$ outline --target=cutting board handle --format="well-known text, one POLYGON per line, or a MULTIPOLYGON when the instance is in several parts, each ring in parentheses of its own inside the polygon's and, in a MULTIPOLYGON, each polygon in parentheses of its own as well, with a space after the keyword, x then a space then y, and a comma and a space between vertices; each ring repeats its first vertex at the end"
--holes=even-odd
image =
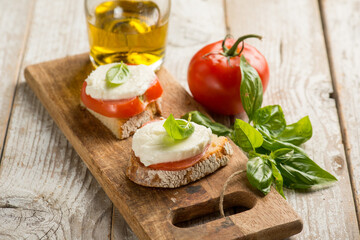
MULTIPOLYGON (((294 234, 300 232, 303 226, 301 219, 297 218, 292 221, 283 221, 281 217, 277 218, 275 212, 279 214, 288 214, 286 209, 282 209, 282 213, 274 208, 272 208, 266 200, 269 196, 261 197, 259 202, 259 197, 252 193, 247 191, 236 191, 225 195, 224 202, 225 214, 227 209, 241 207, 246 210, 224 217, 220 217, 218 213, 219 218, 209 222, 194 226, 190 226, 184 227, 184 224, 179 224, 180 221, 191 221, 194 219, 208 215, 214 215, 214 213, 219 212, 219 198, 214 198, 201 203, 180 208, 173 210, 172 218, 170 224, 175 239, 205 239, 203 240, 212 239, 269 239, 269 234, 271 234, 271 239, 284 239, 289 233, 294 234), (278 231, 274 232, 271 228, 274 221, 278 221, 278 231), (275 217, 269 221, 266 220, 270 215, 275 217), (285 228, 287 231, 281 231, 285 228)), ((276 194, 273 188, 270 196, 276 194)), ((283 199, 275 197, 281 202, 283 199)))

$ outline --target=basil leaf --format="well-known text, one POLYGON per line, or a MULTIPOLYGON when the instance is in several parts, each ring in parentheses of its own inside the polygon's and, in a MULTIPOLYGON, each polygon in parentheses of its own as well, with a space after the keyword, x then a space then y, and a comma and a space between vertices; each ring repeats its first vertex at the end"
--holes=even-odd
POLYGON ((285 161, 292 157, 294 152, 294 149, 286 148, 282 148, 275 151, 271 152, 271 155, 270 155, 272 159, 277 159, 279 161, 285 161))
POLYGON ((263 138, 261 134, 253 127, 249 124, 240 119, 236 119, 234 125, 234 130, 232 133, 230 137, 234 142, 236 144, 246 152, 249 152, 261 146, 263 142, 263 138))
POLYGON ((286 199, 286 198, 283 192, 283 178, 279 170, 276 166, 276 163, 272 161, 270 161, 271 165, 272 173, 274 180, 276 190, 278 191, 281 196, 286 199))
POLYGON ((277 140, 277 139, 271 136, 270 135, 267 131, 260 128, 257 128, 257 129, 261 134, 263 138, 263 142, 262 147, 263 148, 270 151, 275 151, 282 148, 287 148, 295 150, 302 153, 302 154, 307 155, 303 149, 293 144, 277 140))
POLYGON ((205 115, 198 111, 192 111, 188 113, 187 113, 180 118, 184 119, 188 119, 188 118, 191 113, 191 121, 196 123, 200 125, 202 125, 211 129, 213 134, 215 134, 219 136, 228 136, 232 131, 232 130, 221 124, 216 122, 214 122, 211 120, 205 115))
POLYGON ((271 186, 273 180, 271 167, 265 162, 267 161, 263 159, 259 156, 251 158, 250 158, 247 163, 247 177, 251 185, 255 187, 265 194, 265 195, 270 192, 271 186))
POLYGON ((321 187, 322 186, 326 186, 338 180, 334 176, 323 169, 307 156, 295 150, 291 149, 279 149, 271 154, 275 160, 284 180, 284 185, 289 188, 296 188, 305 189, 310 188, 316 185, 321 187))
POLYGON ((112 67, 107 71, 105 80, 110 87, 115 87, 122 84, 129 78, 130 72, 127 65, 122 62, 119 64, 117 64, 112 67))
POLYGON ((286 126, 286 122, 282 109, 279 105, 271 105, 259 109, 255 112, 254 119, 253 119, 255 127, 263 130, 268 132, 271 136, 276 136, 283 132, 286 126))
POLYGON ((306 116, 297 122, 290 125, 286 126, 285 130, 279 135, 278 134, 277 139, 281 141, 290 143, 295 145, 298 146, 303 143, 304 143, 312 137, 312 126, 308 116, 306 116))
POLYGON ((263 89, 261 80, 257 72, 247 61, 242 54, 240 61, 240 69, 242 78, 240 88, 240 95, 243 107, 249 118, 249 122, 251 122, 253 118, 255 112, 261 107, 263 99, 263 89))
POLYGON ((255 151, 257 153, 265 155, 269 155, 271 152, 271 151, 266 149, 262 147, 258 147, 260 148, 256 148, 255 151))
POLYGON ((191 114, 187 122, 186 120, 179 119, 175 119, 173 115, 171 113, 170 115, 166 120, 163 125, 165 129, 169 136, 176 140, 181 140, 189 137, 194 131, 194 127, 192 123, 190 122, 191 114))

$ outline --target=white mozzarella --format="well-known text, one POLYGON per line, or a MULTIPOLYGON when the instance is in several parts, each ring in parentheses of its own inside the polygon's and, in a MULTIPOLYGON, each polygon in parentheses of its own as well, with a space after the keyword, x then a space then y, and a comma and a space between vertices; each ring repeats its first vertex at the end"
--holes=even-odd
POLYGON ((182 140, 174 140, 170 138, 163 126, 165 120, 152 122, 137 130, 133 137, 132 144, 132 148, 135 154, 145 166, 161 163, 169 162, 173 162, 189 158, 199 154, 203 152, 209 143, 210 145, 212 133, 209 128, 193 123, 195 129, 192 135, 186 139, 182 140))
POLYGON ((130 74, 126 82, 116 87, 109 87, 105 80, 106 74, 109 69, 115 65, 120 63, 114 63, 100 66, 90 74, 86 80, 87 84, 86 90, 86 94, 90 95, 92 98, 104 100, 117 100, 126 99, 138 96, 144 94, 154 81, 156 76, 152 69, 148 66, 144 65, 128 65, 129 70, 130 74))

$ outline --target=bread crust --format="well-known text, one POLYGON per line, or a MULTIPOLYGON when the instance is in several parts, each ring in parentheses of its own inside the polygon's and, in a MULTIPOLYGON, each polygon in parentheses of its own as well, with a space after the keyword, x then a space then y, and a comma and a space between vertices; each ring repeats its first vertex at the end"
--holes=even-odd
POLYGON ((140 185, 149 187, 172 188, 179 187, 195 181, 209 174, 214 172, 221 167, 227 164, 232 153, 232 149, 228 139, 224 137, 218 137, 213 135, 210 145, 201 160, 191 167, 182 170, 174 171, 156 170, 145 167, 135 155, 133 151, 132 153, 129 165, 126 173, 129 179, 140 185))
POLYGON ((161 116, 161 110, 160 99, 156 99, 158 100, 152 102, 148 104, 144 112, 141 113, 128 119, 112 118, 104 116, 88 108, 80 100, 80 105, 86 109, 95 117, 99 120, 119 139, 124 139, 129 137, 134 134, 137 129, 141 127, 145 123, 153 119, 157 116, 161 116))

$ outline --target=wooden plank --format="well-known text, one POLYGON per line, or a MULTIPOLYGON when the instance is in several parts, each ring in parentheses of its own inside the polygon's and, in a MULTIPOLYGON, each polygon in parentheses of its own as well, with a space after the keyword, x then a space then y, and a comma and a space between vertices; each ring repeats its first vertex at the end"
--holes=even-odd
MULTIPOLYGON (((168 44, 167 44, 165 61, 164 65, 180 84, 188 91, 189 91, 187 83, 187 71, 188 65, 193 55, 201 48, 207 44, 224 38, 226 31, 225 18, 224 14, 223 1, 215 0, 183 0, 179 1, 172 1, 168 37, 168 44)), ((118 226, 114 230, 115 233, 122 232, 124 234, 114 234, 114 239, 116 240, 126 238, 131 238, 131 237, 126 230, 125 233, 123 229, 129 229, 125 222, 121 220, 117 221, 118 217, 115 215, 114 226, 118 226)))
MULTIPOLYGON (((21 67, 20 82, 17 89, 13 110, 0 171, 0 239, 110 239, 112 204, 86 167, 25 82, 22 74, 24 66, 33 63, 86 51, 88 50, 83 5, 83 1, 62 0, 58 1, 36 0, 33 18, 29 21, 20 16, 18 20, 14 20, 16 25, 24 25, 28 22, 32 22, 24 61, 21 67)), ((26 1, 6 1, 12 8, 7 10, 16 11, 29 7, 26 1)), ((8 37, 5 47, 10 48, 13 44, 8 37)), ((12 68, 11 62, 7 58, 5 67, 12 68)), ((5 10, 5 16, 9 15, 5 10)))
POLYGON ((353 192, 357 208, 358 223, 360 228, 360 134, 360 127, 359 129, 360 117, 359 105, 360 99, 360 59, 359 55, 360 51, 360 46, 359 42, 360 36, 360 13, 360 0, 355 0, 351 1, 343 0, 337 1, 330 0, 326 1, 320 1, 325 30, 325 35, 327 42, 328 51, 334 87, 334 95, 336 99, 345 146, 347 160, 352 184, 353 192))
MULTIPOLYGON (((92 69, 88 56, 83 54, 54 61, 28 66, 25 71, 27 81, 57 124, 74 147, 115 205, 120 211, 138 237, 142 239, 216 239, 222 236, 228 239, 247 239, 252 238, 265 239, 281 239, 297 233, 302 230, 302 223, 297 214, 293 211, 282 197, 273 189, 271 193, 264 197, 246 181, 246 174, 242 174, 241 178, 238 183, 234 182, 229 187, 225 196, 225 207, 242 206, 250 210, 189 228, 177 227, 177 223, 218 211, 219 197, 225 180, 235 171, 245 168, 247 158, 235 144, 230 142, 234 150, 227 165, 201 180, 179 188, 171 189, 161 189, 145 187, 136 184, 129 180, 125 174, 132 151, 131 146, 132 137, 120 141, 101 123, 79 105, 80 91, 83 81, 92 69)), ((161 103, 163 116, 169 116, 171 113, 178 117, 192 110, 204 111, 202 107, 180 86, 164 68, 156 73, 164 90, 161 103)))
POLYGON ((230 32, 235 36, 251 33, 261 34, 265 37, 261 42, 254 40, 249 42, 257 47, 266 57, 270 66, 270 77, 269 88, 265 96, 265 104, 280 104, 283 109, 289 123, 296 121, 305 115, 309 115, 313 125, 314 132, 313 137, 304 147, 311 157, 321 166, 336 176, 339 181, 333 186, 325 190, 310 192, 297 192, 290 190, 285 192, 289 202, 302 217, 304 224, 304 229, 295 239, 358 239, 359 236, 347 165, 344 152, 338 118, 334 99, 328 97, 333 92, 326 51, 317 0, 297 0, 289 1, 285 0, 269 1, 255 0, 250 2, 243 0, 227 0, 227 19, 229 24, 230 32))
POLYGON ((226 34, 225 16, 224 15, 223 1, 215 0, 206 0, 202 1, 198 0, 183 0, 179 1, 172 1, 172 6, 169 27, 168 38, 168 42, 166 50, 166 56, 164 65, 180 84, 189 92, 187 81, 187 71, 189 63, 193 55, 205 45, 218 40, 223 39, 226 34))
POLYGON ((33 10, 34 1, 22 0, 17 1, 0 1, 0 8, 2 11, 0 18, 0 69, 1 76, 0 81, 1 86, 0 91, 0 162, 1 160, 1 155, 11 109, 16 85, 19 76, 20 64, 21 64, 29 27, 31 23, 31 17, 33 10))
POLYGON ((129 226, 123 217, 120 213, 117 208, 114 207, 113 209, 113 213, 111 239, 114 240, 136 240, 138 239, 129 226))

